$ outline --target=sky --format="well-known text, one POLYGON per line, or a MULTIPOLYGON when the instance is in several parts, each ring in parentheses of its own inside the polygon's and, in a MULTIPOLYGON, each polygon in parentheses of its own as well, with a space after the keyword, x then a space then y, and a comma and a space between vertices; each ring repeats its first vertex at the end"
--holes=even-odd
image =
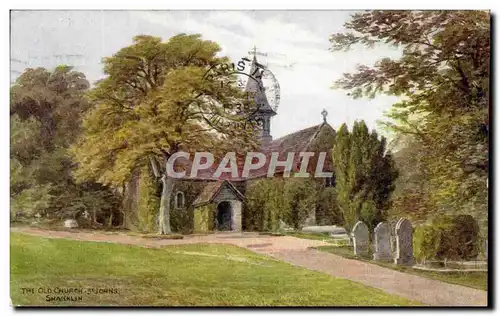
POLYGON ((83 72, 92 83, 103 77, 101 59, 132 43, 132 37, 141 34, 158 36, 166 40, 171 36, 181 33, 200 33, 204 39, 217 42, 222 48, 221 54, 228 56, 234 61, 250 56, 249 51, 254 47, 268 56, 257 56, 260 63, 267 64, 280 84, 280 99, 278 114, 271 121, 271 135, 275 138, 321 123, 323 119, 321 113, 324 108, 328 112, 327 121, 336 130, 345 122, 351 127, 355 120, 364 120, 371 129, 378 129, 376 122, 384 119, 384 113, 398 100, 394 97, 381 96, 372 100, 366 99, 353 100, 345 91, 331 89, 333 81, 341 77, 343 73, 354 71, 357 64, 372 65, 383 57, 397 58, 402 54, 399 49, 384 45, 370 49, 359 46, 348 52, 331 52, 328 38, 331 34, 345 31, 343 25, 354 11, 11 11, 11 76, 15 77, 26 67, 41 67, 52 68, 59 64, 68 64, 83 72))

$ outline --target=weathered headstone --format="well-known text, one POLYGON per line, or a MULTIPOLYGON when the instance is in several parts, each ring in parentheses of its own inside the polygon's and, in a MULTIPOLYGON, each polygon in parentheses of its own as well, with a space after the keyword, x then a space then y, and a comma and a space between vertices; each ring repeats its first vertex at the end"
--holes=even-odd
POLYGON ((394 264, 407 265, 413 265, 414 261, 413 252, 413 228, 410 222, 406 218, 401 218, 397 223, 395 227, 396 243, 396 252, 394 260, 394 264))
POLYGON ((66 221, 65 219, 64 226, 66 228, 77 228, 78 226, 78 222, 76 220, 72 219, 67 219, 66 221))
POLYGON ((375 247, 373 257, 374 260, 389 260, 393 257, 391 255, 390 232, 390 228, 389 224, 385 222, 380 222, 374 230, 374 243, 375 247))
POLYGON ((369 232, 368 228, 366 224, 360 221, 358 221, 355 225, 352 231, 354 251, 355 256, 368 256, 369 244, 369 232))

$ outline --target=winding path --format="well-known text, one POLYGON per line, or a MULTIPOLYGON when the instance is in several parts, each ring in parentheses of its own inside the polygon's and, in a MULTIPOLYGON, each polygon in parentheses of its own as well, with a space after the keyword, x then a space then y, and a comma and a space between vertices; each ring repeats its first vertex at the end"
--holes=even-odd
POLYGON ((106 242, 136 245, 146 247, 158 247, 181 244, 204 243, 220 243, 236 245, 264 255, 270 256, 301 267, 322 272, 337 277, 348 279, 369 286, 380 289, 388 293, 435 306, 487 306, 487 292, 467 287, 447 283, 401 272, 357 260, 348 259, 329 253, 319 251, 308 248, 329 244, 323 241, 303 239, 287 236, 280 237, 259 235, 254 233, 221 233, 199 236, 187 236, 183 239, 177 240, 144 238, 123 234, 109 234, 101 232, 86 232, 52 231, 26 227, 11 228, 11 232, 21 232, 26 234, 54 238, 63 238, 86 241, 106 242))

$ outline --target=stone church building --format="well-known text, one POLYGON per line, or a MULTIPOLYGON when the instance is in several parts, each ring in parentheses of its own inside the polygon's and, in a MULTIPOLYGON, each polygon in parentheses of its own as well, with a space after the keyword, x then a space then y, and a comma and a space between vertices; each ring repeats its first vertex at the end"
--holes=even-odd
MULTIPOLYGON (((196 179, 177 179, 174 186, 170 214, 172 231, 183 233, 217 231, 240 231, 245 230, 245 192, 249 182, 266 177, 272 152, 279 152, 279 161, 286 160, 287 153, 292 152, 296 153, 291 172, 298 172, 300 167, 299 152, 327 152, 323 172, 333 172, 331 153, 335 135, 335 131, 326 121, 326 111, 322 112, 323 120, 320 124, 300 130, 277 139, 273 139, 271 133, 271 118, 277 114, 270 105, 265 94, 258 86, 262 86, 262 81, 248 80, 244 91, 252 92, 255 96, 256 103, 260 105, 256 117, 262 122, 259 133, 261 140, 260 152, 266 154, 266 164, 261 168, 251 171, 248 178, 240 179, 229 178, 226 180, 213 178, 214 169, 200 170, 196 179)), ((136 174, 125 190, 137 197, 130 201, 132 209, 138 209, 137 198, 139 194, 140 175, 136 174)), ((313 208, 307 220, 307 224, 315 224, 315 211, 313 208)), ((325 186, 331 186, 334 182, 334 178, 320 178, 319 181, 323 181, 325 186)), ((310 159, 309 166, 316 166, 318 154, 310 159)), ((255 69, 256 58, 254 54, 251 71, 255 69)), ((275 175, 280 177, 280 170, 278 166, 275 175)), ((315 170, 308 170, 310 174, 315 170)))

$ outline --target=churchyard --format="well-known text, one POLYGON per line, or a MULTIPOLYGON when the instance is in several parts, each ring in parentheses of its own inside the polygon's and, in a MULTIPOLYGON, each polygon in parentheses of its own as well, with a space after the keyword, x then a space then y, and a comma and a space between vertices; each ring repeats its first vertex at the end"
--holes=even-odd
POLYGON ((371 239, 366 225, 360 221, 355 225, 351 234, 342 234, 340 228, 329 226, 316 226, 304 232, 288 231, 261 233, 217 233, 167 236, 144 234, 122 231, 98 232, 82 229, 64 229, 54 230, 22 226, 12 228, 11 241, 12 268, 11 292, 14 305, 86 305, 223 306, 380 306, 437 305, 484 305, 486 301, 487 271, 420 270, 413 254, 413 227, 407 219, 402 218, 393 225, 384 221, 378 224, 371 239), (416 284, 436 293, 422 296, 412 290, 416 284), (355 260, 370 265, 354 269, 349 260, 355 260), (78 295, 61 295, 68 288, 80 289, 78 295), (367 268, 374 269, 378 266, 391 269, 371 274, 367 268), (91 289, 100 289, 114 293, 95 294, 91 289), (403 289, 391 284, 395 282, 406 284, 403 289), (446 284, 455 284, 466 287, 448 288, 446 284), (333 236, 320 230, 335 230, 333 236), (390 270, 404 274, 388 275, 390 270), (457 291, 456 297, 450 297, 451 291, 457 291), (69 297, 76 297, 74 301, 63 300, 69 297), (347 290, 357 295, 344 295, 347 290), (422 278, 412 279, 412 275, 422 278))
MULTIPOLYGON (((318 250, 335 254, 350 259, 360 260, 395 270, 445 282, 466 286, 487 291, 488 277, 487 254, 484 250, 476 258, 469 260, 425 260, 421 253, 417 253, 418 261, 414 256, 414 239, 413 234, 414 228, 409 220, 402 218, 400 220, 391 224, 387 222, 381 222, 375 227, 371 239, 367 226, 362 222, 358 222, 353 229, 351 239, 341 227, 327 226, 306 227, 302 232, 286 232, 270 234, 281 236, 291 236, 327 242, 331 245, 314 247, 318 250), (329 233, 325 231, 333 231, 337 233, 329 233)), ((430 244, 424 240, 423 244, 430 244)), ((416 246, 421 249, 421 244, 416 246)), ((436 247, 435 243, 430 247, 436 247)))
POLYGON ((376 11, 311 13, 308 25, 298 12, 286 11, 287 23, 261 12, 227 12, 17 11, 11 13, 12 64, 17 66, 10 87, 10 155, 11 297, 13 306, 488 306, 489 129, 490 13, 485 11, 376 11), (237 31, 250 25, 261 26, 263 21, 271 22, 265 33, 278 32, 263 41, 271 46, 289 36, 287 50, 298 56, 299 71, 273 63, 263 47, 243 47, 250 42, 264 40, 268 34, 251 38, 237 31), (246 38, 243 45, 201 30, 176 28, 212 18, 234 38, 246 38), (61 63, 61 44, 79 52, 89 64, 61 63), (40 46, 40 54, 59 56, 50 63, 30 51, 40 46), (226 28, 225 14, 237 27, 226 28), (117 33, 103 32, 103 25, 117 33), (164 39, 153 34, 171 34, 164 39))
MULTIPOLYGON (((370 242, 368 227, 362 222, 358 222, 355 226, 352 233, 352 241, 346 244, 333 246, 321 246, 316 249, 342 256, 346 258, 360 260, 392 269, 450 283, 462 285, 487 291, 488 278, 487 261, 486 253, 481 254, 481 260, 461 261, 446 260, 428 262, 424 259, 417 263, 414 256, 413 228, 411 222, 401 217, 391 231, 391 225, 385 221, 376 225, 370 242)), ((324 234, 321 240, 328 240, 324 234)))

